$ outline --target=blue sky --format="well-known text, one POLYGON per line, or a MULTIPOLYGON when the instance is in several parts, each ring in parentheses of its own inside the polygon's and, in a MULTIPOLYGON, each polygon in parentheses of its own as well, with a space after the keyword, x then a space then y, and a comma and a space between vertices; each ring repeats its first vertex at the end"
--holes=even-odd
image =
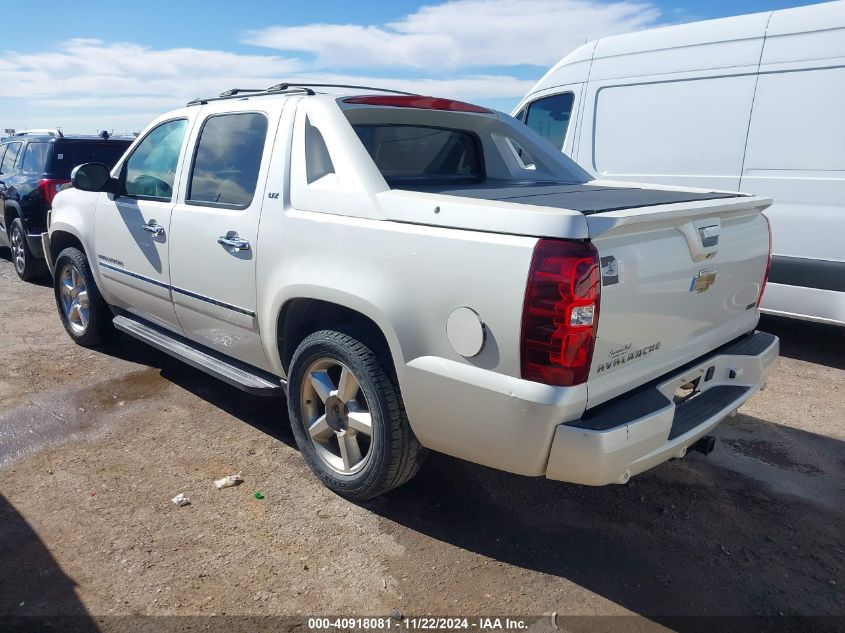
POLYGON ((265 87, 282 80, 303 79, 360 82, 464 99, 508 111, 552 63, 588 39, 650 27, 809 4, 786 0, 715 1, 581 0, 452 0, 447 2, 400 0, 367 2, 316 0, 311 2, 152 0, 131 3, 100 0, 73 3, 44 0, 35 3, 17 2, 4 8, 4 35, 0 50, 0 79, 5 99, 0 100, 0 128, 60 126, 67 131, 93 132, 102 129, 129 131, 142 129, 151 118, 196 96, 209 96, 231 87, 265 87))

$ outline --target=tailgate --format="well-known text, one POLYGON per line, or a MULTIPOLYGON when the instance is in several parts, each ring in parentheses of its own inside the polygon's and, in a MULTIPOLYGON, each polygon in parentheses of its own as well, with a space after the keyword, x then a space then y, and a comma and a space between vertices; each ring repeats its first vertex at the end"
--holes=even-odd
POLYGON ((747 196, 646 207, 591 214, 587 218, 590 236, 599 253, 602 270, 601 300, 597 336, 588 385, 588 407, 594 406, 673 370, 754 328, 758 318, 756 303, 767 265, 769 242, 766 221, 760 212, 772 203, 769 199, 747 196))

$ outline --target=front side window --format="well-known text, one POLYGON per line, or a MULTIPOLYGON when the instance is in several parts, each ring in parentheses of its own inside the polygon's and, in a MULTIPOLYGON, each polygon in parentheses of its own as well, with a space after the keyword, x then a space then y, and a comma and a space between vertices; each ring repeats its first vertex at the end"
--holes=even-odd
POLYGON ((8 173, 13 170, 22 145, 22 143, 11 143, 7 145, 6 152, 0 165, 0 173, 8 173))
POLYGON ((135 149, 124 165, 125 179, 124 193, 130 196, 168 201, 172 197, 175 174, 187 126, 187 120, 179 119, 160 124, 145 137, 135 149))
POLYGON ((392 124, 371 125, 361 124, 353 126, 359 138, 387 182, 392 185, 401 182, 477 182, 485 177, 484 160, 480 142, 475 135, 467 131, 435 127, 392 124))
POLYGON ((46 160, 50 147, 50 143, 38 142, 34 142, 27 145, 22 162, 21 171, 26 173, 41 174, 46 170, 46 160))
POLYGON ((573 107, 574 99, 573 93, 568 92, 539 99, 531 103, 528 107, 525 123, 532 129, 546 138, 559 149, 563 147, 573 107))
POLYGON ((197 145, 186 199, 189 203, 217 205, 234 208, 245 208, 249 206, 254 196, 267 133, 267 118, 261 113, 235 113, 212 116, 206 121, 201 131, 197 145))

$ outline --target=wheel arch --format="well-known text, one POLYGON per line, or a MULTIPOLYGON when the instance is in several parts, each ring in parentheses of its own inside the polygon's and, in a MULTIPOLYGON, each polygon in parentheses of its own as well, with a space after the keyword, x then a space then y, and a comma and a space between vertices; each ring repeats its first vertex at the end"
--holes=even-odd
POLYGON ((281 306, 276 321, 276 339, 277 349, 284 373, 288 374, 291 360, 296 349, 305 338, 314 332, 330 329, 353 333, 365 339, 363 342, 370 346, 375 353, 389 362, 391 370, 395 371, 394 350, 398 344, 394 332, 385 330, 374 318, 355 308, 322 298, 304 296, 288 298, 281 306), (394 340, 394 345, 390 344, 389 339, 394 340))
POLYGON ((22 212, 19 204, 15 201, 9 200, 5 200, 3 208, 3 223, 7 233, 10 231, 11 225, 15 218, 19 218, 22 217, 22 212))
POLYGON ((65 248, 72 247, 78 248, 89 260, 89 267, 91 264, 90 259, 81 240, 75 234, 65 230, 59 230, 50 231, 50 253, 52 261, 56 261, 57 257, 65 248))

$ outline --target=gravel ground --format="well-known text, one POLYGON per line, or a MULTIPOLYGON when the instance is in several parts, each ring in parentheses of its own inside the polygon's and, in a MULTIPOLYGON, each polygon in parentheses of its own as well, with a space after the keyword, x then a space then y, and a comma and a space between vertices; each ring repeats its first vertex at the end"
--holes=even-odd
MULTIPOLYGON (((708 459, 695 454, 634 478, 629 485, 591 488, 511 475, 435 454, 410 484, 372 502, 355 504, 331 494, 314 480, 295 449, 283 401, 250 397, 124 337, 106 350, 90 351, 73 345, 57 320, 51 287, 20 283, 7 260, 0 260, 0 336, 3 340, 0 411, 0 616, 75 615, 93 619, 122 615, 198 615, 387 614, 397 608, 404 614, 640 615, 624 628, 697 630, 697 620, 675 619, 679 616, 747 616, 721 621, 722 628, 834 629, 845 622, 845 335, 834 328, 764 317, 761 328, 782 336, 782 356, 767 388, 717 431, 718 448, 708 459), (242 473, 245 484, 219 492, 211 481, 229 473, 242 473), (182 491, 192 504, 179 509, 169 499, 182 491)), ((596 620, 581 619, 575 629, 603 630, 596 620)))

